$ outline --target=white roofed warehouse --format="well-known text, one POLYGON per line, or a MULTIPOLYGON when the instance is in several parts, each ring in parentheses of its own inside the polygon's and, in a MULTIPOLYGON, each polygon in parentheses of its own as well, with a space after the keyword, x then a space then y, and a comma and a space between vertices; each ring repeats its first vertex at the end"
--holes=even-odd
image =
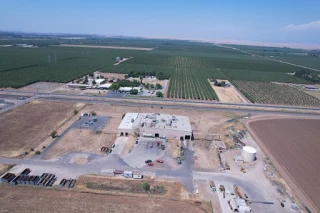
POLYGON ((184 116, 171 115, 167 114, 153 113, 152 114, 148 113, 127 113, 118 128, 118 132, 120 136, 134 135, 140 137, 156 137, 154 138, 163 137, 172 137, 177 138, 181 140, 187 139, 187 140, 191 139, 192 135, 192 131, 190 122, 188 117, 184 116))
POLYGON ((134 131, 133 124, 136 120, 138 116, 138 113, 126 113, 121 122, 118 128, 118 132, 120 136, 123 136, 134 135, 134 131))

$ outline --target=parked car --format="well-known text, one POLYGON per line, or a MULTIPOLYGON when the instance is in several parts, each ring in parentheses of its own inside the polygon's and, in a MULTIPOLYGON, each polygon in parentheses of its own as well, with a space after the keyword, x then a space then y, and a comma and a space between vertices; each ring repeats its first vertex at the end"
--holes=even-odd
POLYGON ((131 150, 129 150, 128 153, 131 153, 131 150))
POLYGON ((180 157, 177 159, 177 163, 180 164, 182 163, 180 157))
POLYGON ((93 122, 97 122, 97 118, 95 116, 93 119, 93 122))
POLYGON ((114 148, 115 146, 115 144, 113 144, 112 143, 111 148, 114 148))
POLYGON ((95 124, 91 121, 88 123, 91 125, 95 124))
POLYGON ((158 160, 155 161, 158 163, 163 163, 163 161, 158 159, 158 160))
POLYGON ((112 153, 112 149, 110 149, 110 153, 112 153))
POLYGON ((152 160, 146 160, 145 163, 147 164, 152 162, 152 160))

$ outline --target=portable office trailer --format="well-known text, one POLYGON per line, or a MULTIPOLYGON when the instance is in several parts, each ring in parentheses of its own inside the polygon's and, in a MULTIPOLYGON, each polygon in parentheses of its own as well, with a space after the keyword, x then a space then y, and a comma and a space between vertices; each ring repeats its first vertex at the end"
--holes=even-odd
POLYGON ((134 171, 133 172, 133 178, 136 179, 142 179, 143 177, 143 176, 140 172, 134 171))
POLYGON ((132 178, 133 176, 133 172, 131 171, 124 171, 123 174, 124 177, 128 178, 132 178))

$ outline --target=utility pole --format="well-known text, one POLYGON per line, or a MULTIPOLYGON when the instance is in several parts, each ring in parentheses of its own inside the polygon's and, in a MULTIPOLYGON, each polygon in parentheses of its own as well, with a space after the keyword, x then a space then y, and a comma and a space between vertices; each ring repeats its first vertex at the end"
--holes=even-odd
POLYGON ((51 58, 49 54, 48 57, 48 63, 51 63, 51 58))

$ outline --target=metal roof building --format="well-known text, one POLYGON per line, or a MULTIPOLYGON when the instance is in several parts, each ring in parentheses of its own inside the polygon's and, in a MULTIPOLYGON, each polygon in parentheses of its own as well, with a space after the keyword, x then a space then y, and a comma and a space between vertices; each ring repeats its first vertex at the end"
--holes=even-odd
POLYGON ((180 140, 187 139, 191 139, 192 133, 191 125, 188 117, 184 116, 181 116, 165 114, 155 113, 151 114, 147 113, 127 113, 119 126, 118 131, 119 135, 132 135, 148 137, 172 137, 182 139, 180 140))

